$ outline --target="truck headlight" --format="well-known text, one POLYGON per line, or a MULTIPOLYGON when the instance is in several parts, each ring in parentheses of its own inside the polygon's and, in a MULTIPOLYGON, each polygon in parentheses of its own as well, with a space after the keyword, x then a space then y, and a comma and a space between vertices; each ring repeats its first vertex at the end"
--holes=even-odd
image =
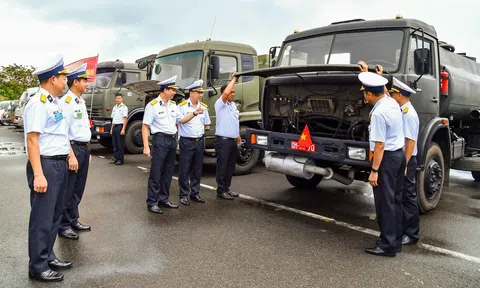
POLYGON ((262 135, 251 134, 250 142, 251 144, 255 144, 263 146, 268 146, 268 136, 262 135))
POLYGON ((366 160, 367 156, 366 149, 364 148, 348 147, 347 150, 348 154, 348 158, 355 160, 366 160))

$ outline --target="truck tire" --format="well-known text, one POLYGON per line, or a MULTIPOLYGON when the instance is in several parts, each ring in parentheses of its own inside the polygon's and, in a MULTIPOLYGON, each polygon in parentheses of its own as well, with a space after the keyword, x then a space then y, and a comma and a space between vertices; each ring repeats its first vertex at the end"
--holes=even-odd
POLYGON ((128 153, 133 154, 142 154, 143 152, 142 128, 142 120, 136 120, 129 124, 125 133, 125 148, 128 153))
POLYGON ((472 171, 471 174, 472 172, 472 176, 476 182, 480 182, 480 172, 476 172, 472 171))
POLYGON ((239 148, 239 153, 236 164, 234 172, 234 175, 245 175, 250 173, 257 164, 260 158, 260 150, 256 149, 251 149, 244 147, 244 139, 242 139, 242 144, 239 148))
POLYGON ((445 170, 444 163, 444 158, 440 146, 433 141, 426 154, 425 166, 423 170, 418 172, 417 177, 417 191, 419 207, 422 213, 426 213, 436 208, 437 205, 441 197, 443 187, 445 170))
POLYGON ((323 176, 315 174, 311 179, 306 179, 288 175, 285 175, 289 183, 293 186, 300 189, 315 189, 317 185, 322 181, 323 176))

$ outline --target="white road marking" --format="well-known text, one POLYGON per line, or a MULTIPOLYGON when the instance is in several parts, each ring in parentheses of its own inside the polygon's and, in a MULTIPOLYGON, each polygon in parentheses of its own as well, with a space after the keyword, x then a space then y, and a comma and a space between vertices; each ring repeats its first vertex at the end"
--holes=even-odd
POLYGON ((100 156, 97 157, 104 159, 105 159, 105 156, 98 155, 100 156))
MULTIPOLYGON (((371 229, 358 226, 341 221, 328 217, 313 213, 278 204, 242 194, 239 194, 239 198, 276 208, 275 211, 283 210, 295 213, 301 215, 320 220, 353 230, 377 237, 379 238, 380 232, 371 229)), ((453 257, 480 264, 480 258, 462 253, 438 247, 422 243, 419 243, 418 246, 423 249, 437 253, 453 257)), ((216 191, 216 187, 200 183, 200 186, 213 191, 216 191)), ((148 171, 148 169, 140 166, 136 167, 144 171, 148 171)), ((172 179, 178 181, 178 177, 173 176, 172 179)))

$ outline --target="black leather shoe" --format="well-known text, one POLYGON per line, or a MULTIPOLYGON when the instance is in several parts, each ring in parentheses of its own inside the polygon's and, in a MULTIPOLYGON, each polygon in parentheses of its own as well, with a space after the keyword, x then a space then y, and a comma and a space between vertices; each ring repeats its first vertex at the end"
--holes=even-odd
POLYGON ((190 203, 187 197, 181 197, 180 199, 180 203, 182 203, 184 205, 190 205, 190 203))
POLYGON ((217 194, 217 198, 219 198, 227 200, 234 200, 234 196, 233 198, 229 193, 225 192, 224 192, 220 194, 217 194))
POLYGON ((159 203, 159 205, 163 206, 163 207, 176 209, 180 207, 179 206, 170 202, 171 201, 168 201, 164 203, 159 203))
POLYGON ((91 230, 91 226, 89 225, 82 224, 78 222, 76 223, 71 225, 74 230, 83 231, 89 231, 91 230))
POLYGON ((123 162, 120 162, 117 161, 117 162, 113 164, 117 165, 123 165, 123 162))
POLYGON ((117 160, 113 160, 108 163, 110 164, 116 164, 117 162, 117 160))
POLYGON ((200 197, 199 195, 194 195, 196 196, 190 196, 190 200, 194 202, 201 203, 205 203, 205 200, 200 197))
POLYGON ((380 256, 395 257, 396 255, 396 253, 387 253, 379 247, 378 246, 374 248, 367 248, 366 247, 365 252, 376 256, 380 256))
POLYGON ((30 279, 44 282, 51 282, 62 281, 64 277, 63 274, 60 273, 49 269, 40 273, 35 273, 29 272, 29 277, 30 279))
POLYGON ((238 193, 230 191, 227 191, 228 194, 233 197, 237 197, 240 195, 238 193))
POLYGON ((162 214, 163 212, 159 206, 158 205, 154 205, 152 206, 148 206, 148 210, 153 213, 162 214))
POLYGON ((52 269, 57 270, 64 269, 68 269, 72 267, 72 262, 70 261, 62 261, 58 259, 56 259, 48 263, 49 267, 52 269))
POLYGON ((402 245, 414 245, 418 242, 414 240, 413 239, 406 235, 405 234, 402 238, 402 245))
POLYGON ((58 233, 59 236, 64 238, 74 240, 78 240, 80 236, 71 229, 67 229, 67 230, 62 231, 58 233))
MULTIPOLYGON (((381 239, 377 239, 376 241, 376 245, 379 246, 381 241, 381 239)), ((396 252, 399 253, 401 252, 401 247, 399 248, 397 248, 396 252)))

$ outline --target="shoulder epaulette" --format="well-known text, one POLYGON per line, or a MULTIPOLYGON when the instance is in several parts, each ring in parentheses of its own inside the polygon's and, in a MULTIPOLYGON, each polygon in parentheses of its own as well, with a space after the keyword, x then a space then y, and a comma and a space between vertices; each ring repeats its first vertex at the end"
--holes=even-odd
POLYGON ((47 98, 46 97, 44 94, 41 94, 40 99, 41 102, 46 103, 47 98))
POLYGON ((208 105, 202 102, 200 102, 201 105, 207 108, 208 108, 208 105))
POLYGON ((158 103, 158 100, 156 99, 152 101, 149 103, 152 105, 154 105, 158 103))
POLYGON ((408 113, 408 107, 405 107, 403 110, 404 115, 406 113, 408 113))
POLYGON ((121 105, 122 106, 124 106, 122 107, 126 106, 123 102, 121 105))
POLYGON ((183 106, 188 103, 187 102, 187 101, 182 101, 179 105, 179 106, 183 106))
POLYGON ((67 104, 71 102, 71 96, 67 96, 65 100, 65 101, 67 104))
POLYGON ((170 100, 171 103, 176 105, 176 102, 172 100, 170 100))

